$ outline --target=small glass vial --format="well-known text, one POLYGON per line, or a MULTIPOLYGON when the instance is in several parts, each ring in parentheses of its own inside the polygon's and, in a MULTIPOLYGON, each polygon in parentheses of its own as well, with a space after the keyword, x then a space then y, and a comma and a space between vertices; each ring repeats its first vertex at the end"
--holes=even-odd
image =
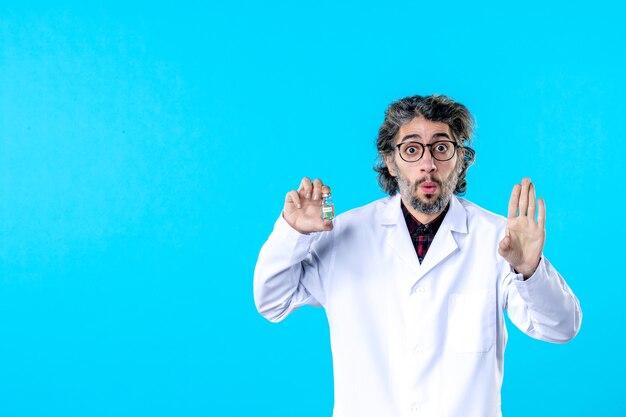
POLYGON ((324 220, 332 220, 335 214, 334 211, 334 204, 331 195, 330 188, 327 186, 322 186, 322 201, 321 218, 324 220))

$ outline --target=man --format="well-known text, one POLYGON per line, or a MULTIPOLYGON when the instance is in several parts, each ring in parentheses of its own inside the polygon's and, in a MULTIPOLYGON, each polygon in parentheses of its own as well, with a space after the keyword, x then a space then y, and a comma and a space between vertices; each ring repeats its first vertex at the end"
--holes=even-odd
POLYGON ((473 129, 472 117, 464 105, 438 95, 426 97, 412 96, 390 104, 377 140, 379 184, 391 196, 347 212, 328 222, 320 218, 322 180, 303 179, 298 189, 287 193, 282 214, 260 253, 254 277, 254 295, 258 311, 270 321, 279 321, 304 304, 324 306, 330 326, 335 385, 334 417, 401 416, 474 417, 501 416, 500 395, 503 373, 503 358, 507 337, 503 314, 505 309, 512 322, 530 337, 557 343, 567 342, 579 332, 582 316, 578 301, 559 274, 542 254, 545 237, 545 203, 536 199, 534 186, 527 177, 513 187, 506 220, 456 196, 466 191, 466 174, 475 154, 469 146, 473 129))

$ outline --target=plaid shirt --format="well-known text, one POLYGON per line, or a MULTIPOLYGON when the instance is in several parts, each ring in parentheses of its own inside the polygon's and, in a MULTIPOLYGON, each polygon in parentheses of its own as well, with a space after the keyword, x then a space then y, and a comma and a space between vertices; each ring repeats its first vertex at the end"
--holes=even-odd
POLYGON ((427 224, 423 224, 416 220, 401 200, 401 206, 411 239, 415 248, 418 259, 421 264, 443 220, 449 208, 449 203, 446 207, 436 219, 427 224))

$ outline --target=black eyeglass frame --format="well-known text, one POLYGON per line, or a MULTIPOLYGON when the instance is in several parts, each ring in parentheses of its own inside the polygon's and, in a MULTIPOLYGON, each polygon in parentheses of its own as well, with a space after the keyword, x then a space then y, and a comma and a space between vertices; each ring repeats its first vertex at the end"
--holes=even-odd
POLYGON ((423 144, 419 142, 415 141, 407 142, 403 142, 395 146, 398 150, 401 159, 406 162, 409 163, 417 162, 423 158, 426 148, 430 148, 431 157, 437 161, 444 162, 452 159, 456 153, 456 148, 466 148, 466 147, 459 145, 455 142, 450 140, 438 140, 430 144, 423 144), (412 161, 408 161, 402 156, 402 152, 400 150, 400 146, 407 144, 407 143, 416 144, 420 145, 422 150, 421 156, 417 159, 412 161), (454 151, 451 156, 447 159, 440 159, 435 156, 432 151, 432 146, 440 143, 449 143, 453 145, 454 151))

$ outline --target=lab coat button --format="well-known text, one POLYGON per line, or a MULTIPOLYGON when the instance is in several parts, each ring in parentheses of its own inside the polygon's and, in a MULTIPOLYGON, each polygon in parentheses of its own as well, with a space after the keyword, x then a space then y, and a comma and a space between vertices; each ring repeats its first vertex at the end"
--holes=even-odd
POLYGON ((421 408, 420 408, 419 404, 414 404, 411 408, 411 413, 415 415, 416 415, 420 412, 421 408))
POLYGON ((413 355, 416 357, 418 357, 422 355, 423 354, 423 350, 421 346, 419 345, 418 345, 414 347, 413 351, 413 355))

